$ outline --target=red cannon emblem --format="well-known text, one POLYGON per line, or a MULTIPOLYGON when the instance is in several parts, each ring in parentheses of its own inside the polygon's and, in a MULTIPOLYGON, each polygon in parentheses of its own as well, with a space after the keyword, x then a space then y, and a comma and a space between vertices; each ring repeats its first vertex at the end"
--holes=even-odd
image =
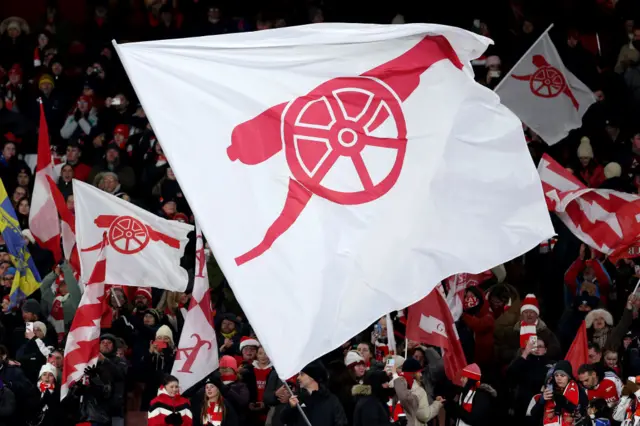
MULTIPOLYGON (((146 225, 137 219, 130 216, 100 215, 93 222, 100 228, 109 228, 106 233, 107 241, 115 250, 122 254, 128 255, 137 253, 143 250, 148 244, 150 240, 155 241, 160 241, 175 249, 180 249, 180 240, 161 233, 146 225)), ((81 250, 84 252, 98 250, 102 244, 101 242, 93 246, 81 250)))
POLYGON ((553 98, 565 93, 569 98, 577 111, 579 108, 579 104, 568 85, 565 77, 561 71, 550 65, 546 59, 541 55, 534 55, 531 62, 538 68, 533 74, 521 76, 513 75, 512 78, 523 81, 529 81, 530 90, 536 96, 544 98, 553 98))
POLYGON ((358 76, 334 78, 321 84, 312 91, 289 102, 274 106, 251 119, 236 126, 232 133, 232 142, 227 151, 229 159, 251 165, 262 163, 284 149, 287 162, 292 176, 289 181, 288 192, 283 210, 266 232, 262 241, 253 249, 235 259, 237 265, 241 265, 263 254, 296 220, 313 194, 342 205, 355 205, 370 202, 386 194, 396 183, 400 175, 407 146, 407 127, 402 104, 420 84, 420 77, 433 63, 447 59, 459 69, 463 66, 445 37, 439 36, 426 36, 412 48, 398 57, 358 76), (374 180, 365 162, 363 151, 367 147, 385 148, 392 157, 386 176, 374 180), (326 184, 325 177, 338 162, 352 166, 359 182, 347 182, 348 190, 336 189, 326 184), (393 122, 395 137, 380 137, 373 132, 387 121, 393 122))

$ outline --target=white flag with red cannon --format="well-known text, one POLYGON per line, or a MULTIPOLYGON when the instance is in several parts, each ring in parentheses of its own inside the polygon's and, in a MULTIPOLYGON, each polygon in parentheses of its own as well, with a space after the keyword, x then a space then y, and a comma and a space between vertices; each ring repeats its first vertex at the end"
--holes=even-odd
POLYGON ((540 136, 547 144, 552 145, 566 137, 572 129, 581 128, 583 115, 596 100, 592 91, 565 67, 548 33, 550 27, 523 56, 495 89, 503 104, 513 111, 523 122, 540 136))
POLYGON ((175 291, 184 291, 187 286, 188 278, 186 270, 180 267, 180 261, 188 241, 187 234, 193 230, 193 226, 176 221, 169 221, 86 183, 74 179, 73 190, 75 198, 76 232, 77 247, 83 276, 91 271, 96 262, 105 231, 109 247, 106 277, 107 283, 134 286, 150 286, 175 291))
POLYGON ((305 364, 340 345, 386 313, 403 308, 423 298, 441 279, 460 272, 479 273, 519 255, 554 235, 538 178, 526 146, 520 121, 500 103, 497 96, 473 81, 469 61, 481 55, 491 41, 466 31, 438 25, 394 25, 316 24, 249 33, 117 45, 120 57, 216 257, 237 298, 282 379, 296 374, 305 364))

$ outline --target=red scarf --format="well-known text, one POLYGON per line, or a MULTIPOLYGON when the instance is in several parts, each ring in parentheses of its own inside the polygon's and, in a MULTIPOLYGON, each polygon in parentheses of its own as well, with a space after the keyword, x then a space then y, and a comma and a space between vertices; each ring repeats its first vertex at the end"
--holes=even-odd
POLYGON ((409 373, 401 372, 403 373, 399 373, 400 378, 401 377, 404 377, 407 383, 408 390, 411 390, 412 387, 414 382, 414 375, 413 373, 409 373))
POLYGON ((237 376, 236 374, 232 374, 226 373, 228 374, 221 374, 221 380, 222 380, 224 384, 229 384, 234 382, 237 380, 237 376))
POLYGON ((40 381, 39 383, 38 381, 39 388, 41 393, 43 393, 48 390, 54 391, 53 390, 55 389, 55 385, 53 384, 43 383, 45 382, 40 381))
POLYGON ((60 274, 55 281, 56 286, 55 291, 56 296, 52 304, 50 315, 50 320, 56 331, 59 344, 64 338, 65 332, 66 330, 64 318, 64 312, 62 304, 65 301, 70 297, 69 294, 63 296, 60 292, 59 289, 60 284, 64 282, 64 278, 62 274, 60 274))
POLYGON ((471 413, 472 409, 473 399, 475 395, 477 387, 478 387, 479 383, 476 383, 473 387, 472 386, 462 400, 461 403, 462 408, 467 412, 471 413))
POLYGON ((534 325, 528 325, 523 321, 521 322, 520 335, 520 348, 525 348, 529 340, 532 336, 536 336, 536 329, 538 322, 537 319, 534 325))

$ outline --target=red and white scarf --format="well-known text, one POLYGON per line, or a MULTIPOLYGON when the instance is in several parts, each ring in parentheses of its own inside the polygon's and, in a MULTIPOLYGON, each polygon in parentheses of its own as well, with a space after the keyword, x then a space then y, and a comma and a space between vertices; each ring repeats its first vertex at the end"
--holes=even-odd
MULTIPOLYGON (((464 397, 460 399, 459 403, 465 411, 471 413, 472 409, 473 400, 479 383, 478 383, 470 389, 464 397)), ((456 426, 467 426, 469 425, 459 418, 456 423, 456 426)))
POLYGON ((210 424, 214 426, 221 426, 224 417, 223 408, 222 404, 214 402, 211 402, 207 408, 206 414, 202 420, 203 425, 207 425, 210 424))
POLYGON ((55 385, 53 384, 45 383, 41 381, 38 381, 38 387, 41 393, 45 393, 47 391, 53 392, 54 388, 55 390, 55 385))
POLYGON ((53 302, 49 318, 48 318, 51 323, 56 331, 59 344, 64 339, 65 331, 65 322, 64 315, 63 304, 70 296, 69 292, 63 296, 58 289, 60 285, 64 280, 63 276, 59 275, 56 279, 56 287, 55 292, 56 296, 53 302))
MULTIPOLYGON (((552 400, 545 402, 543 418, 543 426, 571 426, 574 422, 573 415, 574 414, 563 410, 558 416, 555 411, 555 402, 552 400)), ((575 381, 570 381, 566 388, 564 389, 563 394, 569 403, 577 405, 579 401, 579 391, 578 386, 575 381)))
POLYGON ((520 348, 525 348, 530 338, 534 336, 537 336, 536 329, 538 323, 537 319, 533 325, 529 325, 522 321, 520 331, 520 348))

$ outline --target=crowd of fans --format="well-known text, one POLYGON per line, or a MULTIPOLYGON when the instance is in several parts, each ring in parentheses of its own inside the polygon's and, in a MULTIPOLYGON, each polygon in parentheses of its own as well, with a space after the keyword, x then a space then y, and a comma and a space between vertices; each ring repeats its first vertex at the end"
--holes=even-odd
MULTIPOLYGON (((640 419, 640 343, 639 296, 635 294, 640 268, 632 259, 615 264, 582 244, 554 217, 558 237, 503 266, 501 273, 464 293, 464 313, 456 324, 468 364, 455 384, 445 375, 441 349, 403 339, 403 313, 394 314, 397 354, 389 353, 386 321, 380 321, 282 383, 211 257, 209 265, 220 361, 219 369, 182 394, 177 378, 170 376, 190 296, 143 286, 133 290, 113 286, 108 299, 114 316, 100 336, 100 359, 61 403, 60 388, 64 343, 82 292, 72 268, 66 263, 56 265, 50 253, 37 245, 28 229, 41 103, 44 107, 60 189, 73 213, 72 179, 79 179, 173 221, 193 222, 193 216, 162 149, 109 41, 113 40, 149 40, 258 30, 325 20, 324 5, 309 1, 292 13, 243 14, 206 0, 94 1, 83 32, 75 32, 60 18, 53 2, 40 23, 7 16, 0 24, 0 176, 14 207, 29 250, 42 277, 41 288, 16 309, 9 308, 8 296, 16 271, 2 239, 0 249, 0 426, 132 425, 287 426, 307 425, 305 415, 313 426, 379 426, 387 424, 481 426, 493 424, 560 425, 620 424, 636 426, 640 419), (587 327, 589 363, 574 366, 564 359, 584 319, 587 327)), ((640 131, 636 118, 640 108, 640 20, 639 8, 633 1, 593 0, 578 2, 566 0, 555 2, 568 16, 589 17, 582 25, 570 19, 559 20, 551 34, 567 68, 594 91, 598 100, 584 116, 584 125, 550 148, 532 130, 524 128, 534 163, 547 151, 588 186, 640 193, 640 131)), ((474 63, 477 81, 493 89, 551 21, 540 9, 547 1, 512 1, 476 2, 477 16, 459 25, 496 40, 483 59, 474 63)), ((412 16, 398 13, 383 23, 410 23, 412 16)), ((193 243, 182 261, 184 268, 194 269, 193 243)))

